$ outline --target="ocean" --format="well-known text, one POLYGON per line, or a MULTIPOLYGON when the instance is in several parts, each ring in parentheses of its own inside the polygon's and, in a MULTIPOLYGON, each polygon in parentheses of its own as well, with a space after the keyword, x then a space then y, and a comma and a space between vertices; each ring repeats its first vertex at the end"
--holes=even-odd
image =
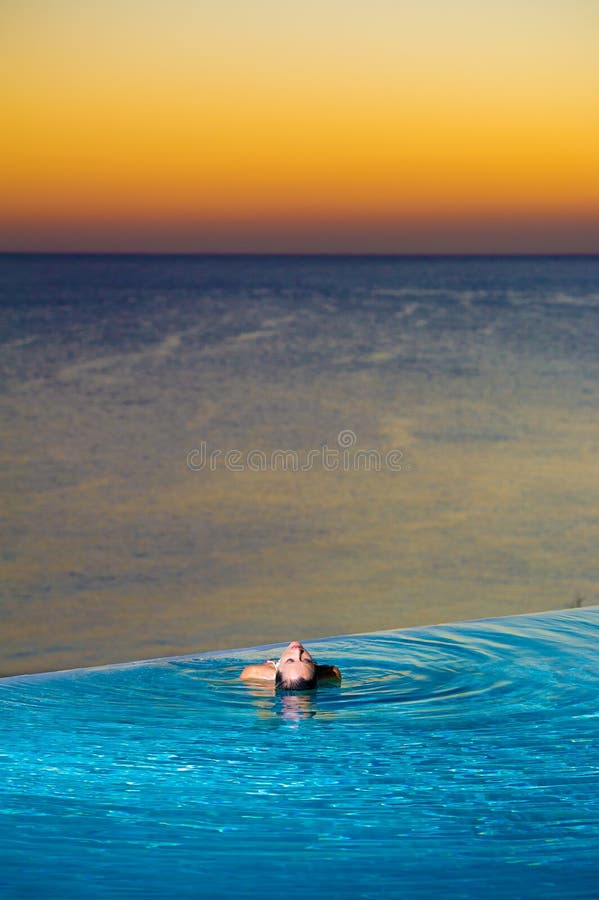
POLYGON ((1 348, 2 580, 0 603, 0 674, 7 675, 520 613, 598 604, 599 488, 598 469, 599 257, 187 256, 104 256, 0 255, 1 348))

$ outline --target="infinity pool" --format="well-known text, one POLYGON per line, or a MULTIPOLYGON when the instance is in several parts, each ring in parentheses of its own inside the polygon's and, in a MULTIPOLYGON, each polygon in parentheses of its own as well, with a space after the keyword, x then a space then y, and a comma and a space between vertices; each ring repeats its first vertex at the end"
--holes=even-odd
POLYGON ((304 642, 320 662, 336 662, 345 674, 341 687, 323 687, 313 694, 275 695, 271 688, 249 686, 236 680, 242 664, 274 654, 268 647, 0 680, 2 791, 0 825, 0 885, 6 898, 258 898, 300 894, 326 898, 485 898, 595 898, 599 896, 599 655, 599 607, 304 642))

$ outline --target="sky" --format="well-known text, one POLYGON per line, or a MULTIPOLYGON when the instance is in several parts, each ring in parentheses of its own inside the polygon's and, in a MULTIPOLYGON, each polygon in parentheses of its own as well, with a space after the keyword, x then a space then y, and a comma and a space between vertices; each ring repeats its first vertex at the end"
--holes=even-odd
POLYGON ((599 249, 599 3, 591 0, 359 0, 252 0, 172 0, 168 4, 154 0, 2 0, 0 7, 0 100, 4 135, 0 144, 0 250, 88 252, 598 253, 599 249))

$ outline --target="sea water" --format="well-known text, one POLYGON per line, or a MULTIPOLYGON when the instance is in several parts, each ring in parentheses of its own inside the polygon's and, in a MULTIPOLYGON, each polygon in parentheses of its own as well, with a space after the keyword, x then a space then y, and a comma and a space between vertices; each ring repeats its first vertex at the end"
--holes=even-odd
POLYGON ((544 898, 597 898, 599 881, 599 715, 597 711, 599 608, 583 609, 317 640, 307 644, 318 661, 337 663, 344 674, 341 686, 323 686, 314 692, 278 695, 273 688, 239 681, 242 665, 277 653, 275 648, 250 649, 0 680, 0 862, 0 887, 6 900, 93 898, 255 898, 306 895, 329 898, 544 898))
POLYGON ((0 603, 0 674, 7 675, 343 633, 352 633, 597 603, 599 405, 599 257, 285 257, 1 256, 0 260, 1 366, 0 426, 3 545, 0 603))

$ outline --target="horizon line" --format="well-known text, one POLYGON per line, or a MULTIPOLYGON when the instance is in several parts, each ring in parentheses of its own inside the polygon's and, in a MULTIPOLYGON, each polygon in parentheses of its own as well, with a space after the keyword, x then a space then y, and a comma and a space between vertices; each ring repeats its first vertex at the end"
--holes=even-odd
POLYGON ((53 257, 168 257, 188 258, 207 257, 229 258, 233 257, 298 258, 312 257, 323 258, 501 258, 599 258, 599 252, 579 251, 528 251, 516 252, 494 251, 433 252, 421 251, 417 252, 327 251, 185 251, 113 250, 0 250, 0 257, 30 257, 34 256, 53 257))

